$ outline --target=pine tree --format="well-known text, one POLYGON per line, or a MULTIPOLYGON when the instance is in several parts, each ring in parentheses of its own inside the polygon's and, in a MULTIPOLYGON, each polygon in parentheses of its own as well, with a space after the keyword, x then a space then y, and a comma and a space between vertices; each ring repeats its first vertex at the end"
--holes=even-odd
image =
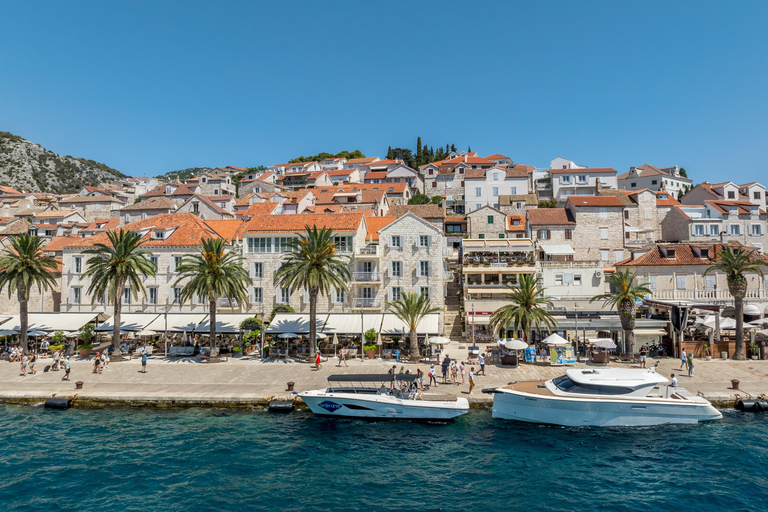
POLYGON ((471 146, 468 146, 468 152, 471 152, 471 146))
POLYGON ((424 162, 422 145, 422 143, 420 135, 417 139, 416 160, 416 165, 417 167, 422 165, 426 162, 424 162))
POLYGON ((391 147, 389 145, 386 157, 388 159, 393 159, 394 157, 393 151, 391 147))
POLYGON ((451 151, 456 152, 456 148, 455 144, 451 144, 451 151))
POLYGON ((446 144, 445 149, 445 153, 447 156, 450 152, 450 148, 449 144, 446 144))

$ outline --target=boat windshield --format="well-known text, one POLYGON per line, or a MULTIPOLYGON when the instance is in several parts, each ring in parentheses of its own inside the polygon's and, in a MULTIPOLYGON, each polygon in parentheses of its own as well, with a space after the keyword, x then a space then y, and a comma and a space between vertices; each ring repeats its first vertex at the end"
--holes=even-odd
POLYGON ((559 390, 570 393, 596 395, 620 395, 631 394, 634 390, 631 388, 621 386, 603 385, 578 384, 573 381, 566 375, 552 380, 553 383, 559 390))

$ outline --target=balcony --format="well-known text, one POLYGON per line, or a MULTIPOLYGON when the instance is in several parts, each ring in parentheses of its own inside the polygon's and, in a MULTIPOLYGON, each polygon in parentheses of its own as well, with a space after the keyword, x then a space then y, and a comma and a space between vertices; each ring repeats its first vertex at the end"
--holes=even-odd
POLYGON ((374 298, 352 298, 352 308, 370 308, 381 309, 381 303, 378 299, 374 298))
POLYGON ((455 273, 452 271, 445 271, 444 274, 444 281, 449 282, 451 282, 455 280, 455 273))
POLYGON ((361 257, 378 257, 379 253, 379 245, 365 245, 367 246, 358 247, 356 251, 356 256, 361 257))
MULTIPOLYGON (((650 298, 655 299, 690 300, 733 302, 733 297, 727 289, 706 289, 702 290, 699 289, 695 290, 654 290, 650 298)), ((768 290, 759 289, 748 289, 746 293, 745 299, 764 299, 768 298, 768 290)))
POLYGON ((380 272, 375 271, 373 272, 354 272, 353 277, 354 281, 359 282, 379 282, 382 280, 382 276, 380 272))
POLYGON ((597 260, 593 260, 589 261, 541 261, 537 264, 543 269, 555 268, 559 269, 576 268, 587 268, 602 269, 604 262, 597 260))

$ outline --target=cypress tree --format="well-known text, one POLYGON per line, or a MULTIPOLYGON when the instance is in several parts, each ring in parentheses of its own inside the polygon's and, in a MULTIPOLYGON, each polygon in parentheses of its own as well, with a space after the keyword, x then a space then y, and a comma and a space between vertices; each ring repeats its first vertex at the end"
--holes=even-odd
POLYGON ((451 151, 456 152, 456 148, 455 144, 451 144, 451 151))
POLYGON ((388 146, 388 149, 386 157, 388 159, 393 159, 394 157, 394 155, 391 146, 388 146))
POLYGON ((419 136, 417 139, 416 160, 416 165, 417 167, 423 165, 424 163, 421 137, 419 136))

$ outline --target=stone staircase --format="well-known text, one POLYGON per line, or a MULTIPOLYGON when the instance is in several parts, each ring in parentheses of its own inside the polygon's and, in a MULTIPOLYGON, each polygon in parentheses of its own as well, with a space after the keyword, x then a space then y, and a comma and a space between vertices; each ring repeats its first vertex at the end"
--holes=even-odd
POLYGON ((463 343, 464 339, 461 326, 461 289, 458 284, 458 279, 448 284, 447 291, 447 295, 445 299, 444 326, 444 335, 453 341, 463 343))

